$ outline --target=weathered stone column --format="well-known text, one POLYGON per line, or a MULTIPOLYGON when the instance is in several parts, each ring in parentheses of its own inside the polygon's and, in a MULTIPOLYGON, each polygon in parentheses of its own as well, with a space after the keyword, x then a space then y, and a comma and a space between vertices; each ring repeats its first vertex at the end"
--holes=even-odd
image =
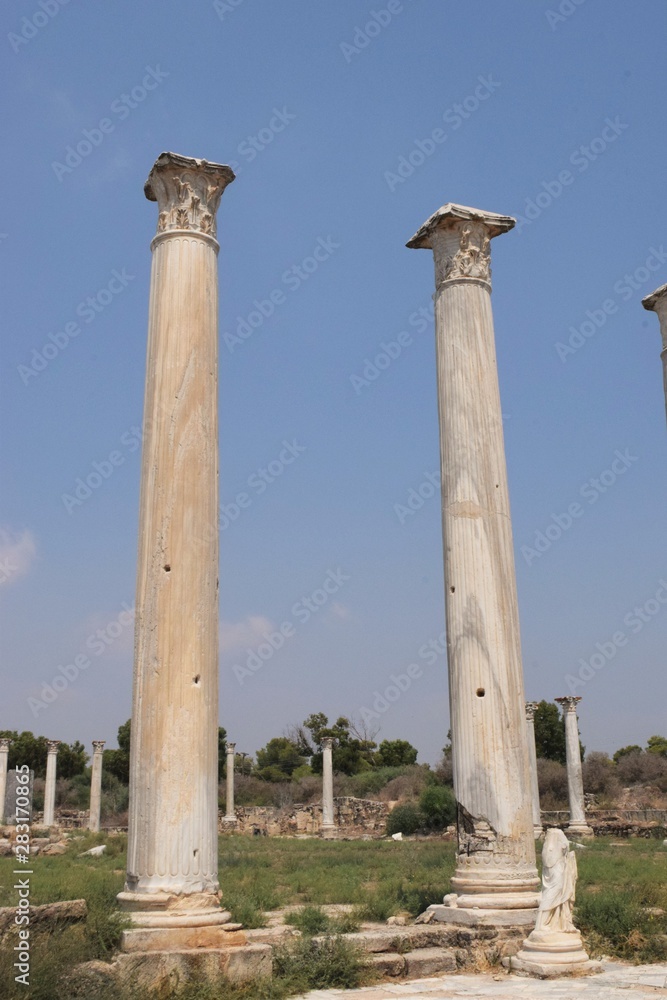
POLYGON ((650 311, 654 311, 658 316, 662 340, 662 348, 661 355, 663 366, 663 379, 666 404, 667 409, 667 284, 664 284, 642 300, 643 307, 650 311))
POLYGON ((432 215, 407 245, 411 248, 431 248, 434 254, 437 373, 440 432, 445 594, 454 787, 458 805, 458 861, 452 885, 456 893, 445 897, 447 913, 439 919, 468 922, 473 914, 491 924, 510 919, 498 911, 511 910, 512 923, 532 923, 539 899, 532 815, 530 768, 526 735, 524 694, 512 534, 491 304, 490 239, 513 228, 514 219, 449 203, 432 215))
POLYGON ((7 780, 9 747, 11 742, 10 738, 0 738, 0 824, 5 823, 5 804, 7 780))
POLYGON ((91 773, 91 783, 89 817, 89 831, 98 832, 100 828, 101 794, 102 771, 103 765, 103 752, 106 741, 93 741, 93 753, 91 773))
POLYGON ((526 712, 526 718, 527 738, 531 772, 531 787, 533 814, 534 835, 537 840, 543 833, 541 818, 541 812, 537 766, 536 743, 535 739, 534 716, 538 706, 538 702, 526 702, 525 708, 526 712))
POLYGON ((57 755, 60 741, 49 740, 47 743, 48 747, 45 784, 44 799, 43 825, 49 827, 54 825, 56 784, 57 760, 57 755))
POLYGON ((237 818, 235 812, 234 800, 235 766, 235 754, 236 744, 231 742, 226 742, 226 810, 224 818, 224 822, 228 825, 237 823, 237 818))
POLYGON ((586 823, 581 755, 577 715, 577 705, 581 697, 568 696, 554 699, 563 707, 566 745, 566 757, 570 818, 566 832, 567 836, 594 837, 594 830, 586 823))
POLYGON ((335 832, 333 786, 333 755, 334 737, 322 737, 323 763, 323 785, 322 808, 322 837, 332 837, 335 832))
MULTIPOLYGON (((129 837, 126 888, 117 898, 136 924, 156 929, 148 948, 201 946, 222 939, 219 926, 230 918, 219 906, 218 860, 218 530, 205 548, 198 544, 203 526, 218 526, 218 421, 217 417, 218 301, 216 214, 224 188, 235 178, 230 167, 165 152, 155 162, 144 188, 147 199, 158 202, 157 235, 153 238, 141 481, 130 773, 129 837)), ((122 944, 127 949, 146 950, 146 934, 128 930, 122 944)))

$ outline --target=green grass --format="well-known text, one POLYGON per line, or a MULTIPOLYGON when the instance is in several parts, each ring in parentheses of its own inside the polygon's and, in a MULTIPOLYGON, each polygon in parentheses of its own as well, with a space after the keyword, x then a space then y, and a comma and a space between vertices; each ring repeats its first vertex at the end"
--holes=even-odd
MULTIPOLYGON (((375 841, 330 841, 226 836, 220 839, 220 882, 223 889, 223 903, 246 927, 262 925, 265 911, 288 905, 300 906, 292 921, 305 935, 279 952, 274 980, 246 985, 221 984, 214 989, 196 983, 154 1000, 277 1000, 310 989, 360 984, 369 981, 363 962, 338 935, 356 929, 360 919, 382 920, 403 909, 415 915, 449 891, 455 860, 455 844, 437 839, 411 842, 375 841), (355 904, 355 913, 329 917, 319 908, 325 904, 355 904), (333 935, 323 947, 312 940, 313 934, 333 935)), ((31 902, 36 905, 57 900, 86 898, 89 912, 87 922, 48 931, 35 930, 31 938, 31 989, 14 984, 10 948, 0 948, 0 996, 5 1000, 71 1000, 66 988, 57 982, 74 964, 93 959, 108 959, 118 945, 122 926, 115 911, 115 895, 124 886, 125 838, 90 835, 72 844, 66 855, 32 859, 31 902), (80 858, 81 852, 102 841, 109 846, 101 858, 80 858)), ((646 908, 667 910, 667 849, 657 840, 631 840, 614 847, 615 841, 604 838, 577 852, 579 874, 575 919, 593 956, 604 954, 636 962, 667 961, 667 917, 646 913, 646 908)), ((16 905, 14 859, 0 857, 0 906, 16 905)), ((117 993, 108 1000, 136 1000, 117 993)))

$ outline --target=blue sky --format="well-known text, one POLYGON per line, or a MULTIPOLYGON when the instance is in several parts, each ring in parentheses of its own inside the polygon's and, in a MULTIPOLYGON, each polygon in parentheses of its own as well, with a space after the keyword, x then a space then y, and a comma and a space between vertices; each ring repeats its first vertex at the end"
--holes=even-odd
POLYGON ((666 576, 664 513, 667 492, 665 422, 658 319, 641 308, 641 298, 667 280, 664 116, 666 7, 656 0, 629 8, 618 0, 453 3, 433 0, 315 3, 304 0, 134 3, 24 1, 3 10, 6 177, 0 239, 3 308, 1 535, 3 687, 0 728, 28 728, 53 738, 110 741, 130 713, 134 590, 150 253, 157 208, 142 195, 146 175, 163 149, 234 165, 238 175, 219 208, 221 521, 221 720, 241 750, 252 752, 312 711, 372 717, 382 738, 407 738, 434 762, 449 727, 445 658, 424 648, 444 630, 439 503, 430 482, 439 460, 431 297, 432 255, 405 250, 405 242, 437 207, 451 200, 520 218, 515 230, 493 242, 494 310, 516 554, 527 697, 549 699, 568 693, 575 677, 586 747, 611 751, 665 730, 666 576), (252 671, 247 658, 286 622, 293 632, 252 671), (245 340, 237 332, 277 289, 279 302, 245 340), (396 702, 375 700, 413 662, 419 666, 396 702), (315 595, 326 579, 338 581, 322 606, 315 595), (39 705, 56 676, 65 677, 48 706, 39 705), (315 271, 305 262, 317 246, 328 248, 315 271), (397 356, 369 369, 385 344, 397 356), (245 492, 251 502, 234 517, 235 497, 245 492))

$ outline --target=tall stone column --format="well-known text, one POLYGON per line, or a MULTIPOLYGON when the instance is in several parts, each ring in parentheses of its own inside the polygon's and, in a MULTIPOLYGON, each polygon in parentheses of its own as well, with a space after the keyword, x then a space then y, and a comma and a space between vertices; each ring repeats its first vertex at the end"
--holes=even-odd
POLYGON ((535 739, 534 716, 538 706, 538 702, 525 702, 527 739, 530 762, 534 835, 536 839, 542 837, 543 829, 541 819, 541 810, 537 766, 536 743, 535 739))
POLYGON ((226 812, 224 818, 225 825, 237 824, 237 818, 235 813, 234 796, 235 772, 235 756, 236 744, 231 742, 226 742, 226 812))
POLYGON ((8 760, 9 748, 11 741, 9 738, 0 738, 0 824, 5 823, 5 805, 8 765, 8 760))
POLYGON ((566 832, 567 836, 594 837, 594 830, 586 823, 581 754, 577 715, 577 705, 582 697, 568 696, 554 700, 562 706, 564 717, 566 748, 566 760, 570 814, 570 819, 566 832))
POLYGON ((89 831, 98 832, 100 828, 101 794, 102 771, 103 765, 103 752, 106 741, 93 741, 93 753, 91 773, 91 783, 89 817, 89 831))
POLYGON ((455 892, 445 898, 447 913, 439 919, 468 922, 472 914, 491 924, 508 920, 500 911, 511 910, 514 923, 533 923, 539 899, 532 814, 530 767, 526 734, 523 678, 511 522, 491 304, 490 240, 514 227, 514 219, 450 203, 437 210, 406 245, 411 248, 429 248, 434 253, 437 375, 440 433, 445 594, 454 787, 458 805, 458 860, 452 884, 455 892))
POLYGON ((662 348, 661 355, 663 366, 663 379, 666 404, 667 409, 667 284, 664 284, 642 300, 643 307, 650 311, 654 311, 658 316, 662 340, 662 348))
POLYGON ((50 740, 46 742, 48 747, 44 797, 43 825, 49 827, 54 825, 57 763, 57 755, 60 741, 50 740))
MULTIPOLYGON (((163 152, 155 162, 144 188, 147 199, 158 202, 157 233, 153 240, 140 500, 127 877, 119 901, 137 925, 155 929, 149 948, 176 943, 181 947, 221 940, 220 927, 230 916, 220 908, 217 857, 218 775, 218 529, 205 548, 198 544, 203 526, 217 526, 218 518, 218 300, 216 214, 223 191, 235 176, 230 167, 163 152)), ((125 931, 123 948, 146 950, 146 936, 125 931)))
POLYGON ((333 836, 335 832, 333 786, 333 755, 334 737, 323 737, 322 741, 323 761, 323 786, 322 809, 322 836, 326 838, 333 836))

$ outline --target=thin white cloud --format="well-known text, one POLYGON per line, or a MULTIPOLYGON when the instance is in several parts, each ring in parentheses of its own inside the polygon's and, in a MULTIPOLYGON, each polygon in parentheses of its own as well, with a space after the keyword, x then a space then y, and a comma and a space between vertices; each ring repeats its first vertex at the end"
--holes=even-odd
POLYGON ((16 532, 6 528, 0 528, 0 585, 8 585, 13 583, 19 578, 27 574, 36 554, 36 543, 35 538, 31 531, 26 529, 21 532, 16 532))
POLYGON ((274 624, 267 618, 257 615, 251 615, 240 621, 233 623, 221 621, 219 632, 219 648, 221 654, 231 653, 248 647, 253 648, 265 639, 266 635, 275 629, 274 624))

